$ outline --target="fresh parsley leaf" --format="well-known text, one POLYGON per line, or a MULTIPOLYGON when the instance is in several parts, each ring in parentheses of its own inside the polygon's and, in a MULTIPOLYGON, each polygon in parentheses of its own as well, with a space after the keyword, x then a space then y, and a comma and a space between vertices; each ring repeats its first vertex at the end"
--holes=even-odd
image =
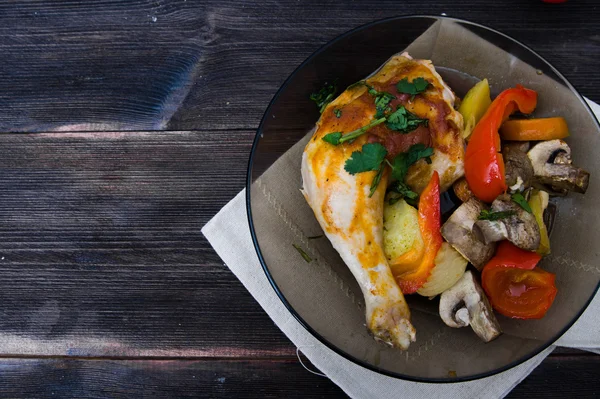
POLYGON ((310 99, 315 102, 318 108, 320 113, 322 113, 326 107, 334 98, 335 93, 337 89, 337 80, 333 83, 328 83, 326 82, 324 86, 317 92, 311 94, 310 99))
POLYGON ((293 246, 300 254, 307 263, 310 263, 312 260, 308 254, 298 245, 296 244, 292 244, 293 246))
POLYGON ((479 220, 487 220, 494 221, 502 219, 507 218, 516 214, 516 212, 512 211, 500 211, 496 212, 490 211, 484 209, 480 213, 478 217, 479 220))
POLYGON ((386 117, 384 117, 374 120, 367 125, 348 133, 343 135, 339 140, 340 144, 344 142, 349 141, 355 139, 368 131, 369 129, 386 121, 386 117))
POLYGON ((428 81, 421 77, 417 77, 412 82, 408 82, 407 78, 400 80, 396 85, 398 92, 412 95, 412 99, 416 95, 421 93, 425 91, 429 85, 428 81))
POLYGON ((391 114, 387 117, 386 126, 392 130, 397 131, 401 133, 408 133, 416 129, 420 125, 428 126, 428 119, 421 119, 416 116, 408 111, 403 105, 398 106, 396 111, 391 114))
POLYGON ((339 109, 334 109, 333 114, 334 112, 334 115, 338 118, 340 118, 342 114, 342 111, 339 109))
POLYGON ((394 204, 401 199, 403 199, 410 205, 417 207, 419 199, 419 195, 413 191, 404 183, 404 182, 396 181, 388 188, 389 198, 388 202, 390 206, 394 204))
POLYGON ((334 145, 338 145, 344 143, 344 142, 353 140, 365 133, 371 128, 386 121, 386 118, 384 116, 383 118, 377 119, 362 127, 346 134, 339 132, 334 132, 326 134, 322 139, 327 142, 334 145))
POLYGON ((387 113, 391 111, 389 104, 392 100, 396 98, 396 97, 389 93, 385 92, 381 92, 376 96, 375 101, 376 111, 375 118, 377 119, 383 117, 387 113))
POLYGON ((418 208, 419 201, 419 197, 418 195, 414 198, 410 198, 406 197, 404 198, 406 203, 416 208, 418 208))
POLYGON ((380 182, 383 172, 385 168, 385 164, 382 162, 379 167, 378 173, 375 176, 372 181, 370 191, 369 198, 372 197, 376 190, 378 185, 380 182))
POLYGON ((352 175, 363 172, 370 171, 378 171, 382 162, 387 154, 387 151, 384 146, 378 143, 369 143, 362 146, 362 151, 354 151, 349 159, 345 163, 345 170, 352 175))
POLYGON ((379 119, 391 111, 391 108, 388 106, 391 101, 392 100, 397 98, 389 92, 379 91, 364 81, 359 81, 349 86, 348 89, 359 85, 363 85, 367 87, 368 92, 371 96, 375 97, 375 101, 376 109, 375 119, 379 119))
POLYGON ((392 185, 391 184, 390 191, 401 195, 401 196, 405 198, 414 199, 418 198, 418 194, 410 189, 407 184, 401 181, 396 181, 392 185))
POLYGON ((409 159, 412 163, 411 164, 416 162, 420 159, 424 158, 428 164, 431 164, 431 159, 428 158, 433 155, 434 151, 433 147, 428 147, 421 143, 411 145, 408 152, 410 157, 409 159))
POLYGON ((425 158, 426 160, 433 155, 433 148, 427 147, 423 144, 419 143, 411 146, 407 152, 401 153, 396 156, 391 164, 392 170, 392 177, 400 182, 404 182, 404 180, 409 168, 420 159, 425 158))
POLYGON ((403 181, 407 173, 408 169, 411 165, 408 160, 408 153, 399 153, 393 160, 392 164, 390 164, 392 171, 392 177, 399 181, 403 181))
POLYGON ((520 192, 515 192, 517 193, 512 194, 511 199, 516 203, 522 208, 529 213, 532 213, 532 210, 530 206, 524 197, 520 192))
POLYGON ((342 137, 342 133, 340 132, 331 132, 333 133, 326 134, 322 139, 322 140, 334 145, 336 145, 340 144, 340 140, 342 137))

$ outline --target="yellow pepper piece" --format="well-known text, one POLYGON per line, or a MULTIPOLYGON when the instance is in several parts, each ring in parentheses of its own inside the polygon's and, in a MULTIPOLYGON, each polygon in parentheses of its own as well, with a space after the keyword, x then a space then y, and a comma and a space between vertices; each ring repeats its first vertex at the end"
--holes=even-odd
POLYGON ((535 217, 540 230, 540 245, 536 251, 539 255, 544 256, 549 255, 551 251, 550 248, 550 243, 547 229, 543 220, 543 213, 548 205, 549 195, 547 192, 539 190, 534 190, 532 193, 528 202, 535 217))
POLYGON ((464 125, 463 138, 468 139, 477 123, 482 117, 490 105, 491 104, 490 89, 489 84, 487 79, 483 79, 468 91, 463 99, 458 111, 460 112, 464 120, 464 125))

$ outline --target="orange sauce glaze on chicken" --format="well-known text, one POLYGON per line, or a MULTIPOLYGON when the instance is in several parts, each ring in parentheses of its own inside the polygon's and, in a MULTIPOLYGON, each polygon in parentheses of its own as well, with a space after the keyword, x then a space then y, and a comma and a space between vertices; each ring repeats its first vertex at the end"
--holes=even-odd
MULTIPOLYGON (((397 98, 390 102, 391 109, 395 110, 398 105, 403 105, 407 110, 421 118, 428 118, 428 127, 422 126, 407 134, 392 131, 383 123, 372 128, 353 142, 335 146, 327 144, 313 147, 315 151, 311 158, 313 170, 316 174, 316 181, 333 188, 339 186, 331 180, 340 180, 340 170, 353 151, 360 151, 364 143, 371 142, 379 142, 385 146, 388 151, 388 159, 393 159, 398 153, 407 151, 412 145, 419 143, 434 147, 434 158, 443 155, 447 158, 446 167, 439 170, 442 189, 447 189, 459 176, 455 164, 460 166, 462 175, 462 163, 464 155, 464 148, 461 136, 462 118, 444 98, 444 88, 442 81, 433 75, 431 68, 421 63, 398 55, 383 66, 381 70, 365 81, 377 90, 391 93, 397 98), (418 77, 423 77, 431 83, 427 91, 412 98, 407 94, 398 93, 396 85, 399 80, 406 78, 411 81, 418 77)), ((312 140, 320 140, 327 134, 333 132, 346 133, 365 126, 373 120, 376 112, 373 98, 365 85, 355 85, 344 92, 323 111, 312 140), (341 114, 338 119, 333 110, 340 110, 341 114)), ((372 245, 375 239, 372 233, 375 226, 365 225, 373 222, 373 216, 366 213, 374 211, 372 203, 368 205, 363 202, 372 200, 380 201, 374 197, 384 195, 390 172, 386 170, 375 195, 371 199, 360 195, 356 197, 355 209, 352 222, 349 229, 345 229, 344 234, 359 232, 366 234, 364 247, 357 254, 365 265, 383 257, 381 245, 372 245)), ((407 182, 415 190, 420 192, 429 179, 434 169, 421 160, 408 171, 407 182)), ((341 232, 331 214, 334 210, 330 208, 330 202, 326 199, 321 204, 326 229, 331 233, 337 234, 341 232)), ((364 172, 353 176, 362 189, 368 190, 376 172, 364 172)))
POLYGON ((435 169, 440 177, 440 190, 444 191, 463 174, 464 144, 461 137, 463 121, 459 113, 453 109, 455 96, 427 60, 414 60, 407 56, 399 55, 393 57, 366 82, 377 90, 389 92, 397 98, 389 103, 394 112, 399 104, 418 117, 429 121, 427 128, 422 126, 407 134, 392 131, 383 123, 374 127, 353 141, 335 146, 322 140, 325 135, 334 132, 348 133, 372 123, 376 112, 374 98, 365 85, 353 85, 327 106, 318 122, 313 136, 305 149, 302 162, 303 192, 322 228, 355 277, 364 293, 367 306, 367 323, 372 333, 378 338, 405 349, 414 338, 415 331, 410 322, 410 312, 402 294, 395 281, 383 248, 383 210, 385 193, 390 179, 390 170, 386 167, 380 183, 371 198, 369 193, 373 179, 377 172, 371 171, 351 175, 343 167, 354 151, 360 151, 366 142, 381 142, 386 148, 390 159, 400 152, 407 151, 411 145, 422 143, 435 149, 430 164, 421 159, 409 169, 405 182, 419 194, 427 184, 435 169), (396 83, 404 78, 412 81, 420 76, 431 84, 426 91, 414 97, 398 93, 396 83))
MULTIPOLYGON (((414 144, 421 143, 427 146, 433 146, 437 157, 444 155, 445 161, 442 168, 425 166, 423 159, 412 167, 407 177, 407 182, 415 191, 420 192, 428 181, 434 169, 438 170, 442 192, 444 191, 461 175, 464 156, 464 144, 461 137, 462 125, 462 118, 443 95, 445 88, 441 80, 433 76, 430 68, 422 63, 397 55, 382 67, 381 71, 365 81, 377 90, 391 93, 397 98, 390 102, 391 109, 395 111, 398 105, 403 105, 407 110, 421 118, 429 119, 428 127, 421 126, 409 133, 405 134, 392 131, 383 124, 374 127, 353 143, 339 146, 341 156, 345 159, 349 158, 352 152, 358 150, 367 142, 378 142, 384 145, 388 152, 388 159, 393 159, 398 153, 407 151, 414 144), (422 76, 432 84, 426 92, 411 99, 411 95, 398 93, 396 85, 399 80, 406 78, 410 81, 422 76)), ((328 133, 335 132, 347 133, 366 125, 373 120, 375 113, 374 97, 368 93, 368 89, 363 85, 358 85, 348 89, 325 109, 318 124, 313 140, 318 140, 328 133), (339 118, 334 114, 334 110, 342 111, 339 118)), ((371 173, 366 173, 368 182, 372 177, 371 173)), ((320 162, 318 156, 312 162, 320 162)))
MULTIPOLYGON (((406 134, 391 131, 384 123, 371 128, 368 132, 351 143, 347 142, 336 147, 330 145, 320 146, 312 158, 313 170, 319 173, 317 181, 329 183, 331 179, 339 179, 339 168, 333 165, 344 164, 354 151, 359 151, 366 142, 378 142, 384 145, 388 152, 388 159, 393 159, 398 153, 407 151, 412 145, 419 143, 434 147, 434 158, 443 155, 447 158, 444 169, 438 171, 443 192, 460 176, 456 168, 462 169, 464 146, 461 136, 462 118, 443 97, 444 87, 440 80, 434 77, 430 68, 424 64, 396 55, 381 70, 366 82, 377 90, 393 94, 397 98, 390 102, 391 109, 395 110, 398 105, 403 105, 407 110, 421 118, 427 118, 429 122, 428 127, 420 126, 415 130, 406 134), (432 84, 426 92, 411 99, 410 95, 397 92, 396 83, 405 77, 410 81, 422 76, 432 84)), ((367 86, 357 85, 348 89, 325 109, 319 121, 312 140, 320 140, 327 134, 333 132, 349 132, 366 125, 374 119, 375 112, 374 97, 368 93, 367 86), (333 110, 340 110, 341 114, 338 119, 333 110)), ((432 175, 434 169, 421 160, 410 169, 407 178, 408 184, 419 193, 432 175)), ((356 175, 362 186, 369 186, 376 172, 364 172, 356 175)), ((322 214, 326 215, 332 210, 326 209, 328 202, 324 201, 322 214)), ((360 224, 360 216, 363 212, 355 212, 356 224, 360 224)), ((388 181, 387 170, 382 182, 388 181)), ((335 223, 328 223, 331 228, 335 228, 335 223)), ((378 190, 386 184, 380 184, 378 190)), ((355 204, 360 208, 364 204, 355 204)))

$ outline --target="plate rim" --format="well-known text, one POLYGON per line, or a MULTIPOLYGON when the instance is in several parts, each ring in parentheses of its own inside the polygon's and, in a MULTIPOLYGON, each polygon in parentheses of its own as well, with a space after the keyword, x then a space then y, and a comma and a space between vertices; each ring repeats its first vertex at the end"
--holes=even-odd
POLYGON ((411 15, 398 15, 372 21, 358 26, 338 35, 321 46, 311 54, 299 65, 294 70, 277 90, 266 109, 262 117, 253 141, 248 162, 245 189, 245 195, 247 216, 252 242, 262 268, 271 286, 282 303, 303 328, 322 344, 345 359, 374 372, 390 377, 413 382, 443 384, 473 381, 489 377, 511 369, 526 362, 544 351, 551 346, 573 326, 586 310, 600 289, 600 281, 596 286, 591 296, 571 321, 566 324, 564 328, 551 339, 532 352, 499 368, 485 372, 462 377, 458 376, 445 378, 431 377, 419 377, 390 371, 376 366, 350 355, 326 339, 310 326, 295 310, 285 297, 273 278, 263 257, 255 230, 252 216, 251 203, 252 168, 256 148, 260 139, 260 133, 271 109, 291 80, 312 59, 329 48, 334 43, 353 34, 380 24, 398 20, 420 18, 424 19, 447 20, 475 26, 489 31, 517 44, 534 55, 562 79, 569 89, 575 94, 591 116, 600 131, 600 124, 585 99, 563 74, 558 71, 552 64, 530 47, 508 35, 488 26, 465 19, 439 15, 419 14, 411 15))

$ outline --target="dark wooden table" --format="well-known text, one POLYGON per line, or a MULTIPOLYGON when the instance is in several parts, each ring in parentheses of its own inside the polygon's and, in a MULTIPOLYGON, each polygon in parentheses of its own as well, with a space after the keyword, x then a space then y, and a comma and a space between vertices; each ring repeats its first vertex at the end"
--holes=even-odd
MULTIPOLYGON (((403 14, 446 14, 488 24, 526 43, 552 62, 586 96, 600 102, 600 8, 595 0, 572 0, 562 5, 546 5, 537 0, 474 1, 438 0, 434 2, 389 0, 361 2, 266 0, 260 2, 192 1, 46 1, 0 2, 0 131, 9 132, 0 137, 0 397, 338 397, 344 393, 328 380, 306 372, 297 361, 294 348, 221 261, 201 234, 199 229, 244 186, 247 161, 256 127, 271 97, 294 68, 321 45, 349 29, 376 19, 403 14)), ((552 355, 508 396, 513 397, 592 397, 600 394, 598 375, 600 356, 565 348, 552 355)))

